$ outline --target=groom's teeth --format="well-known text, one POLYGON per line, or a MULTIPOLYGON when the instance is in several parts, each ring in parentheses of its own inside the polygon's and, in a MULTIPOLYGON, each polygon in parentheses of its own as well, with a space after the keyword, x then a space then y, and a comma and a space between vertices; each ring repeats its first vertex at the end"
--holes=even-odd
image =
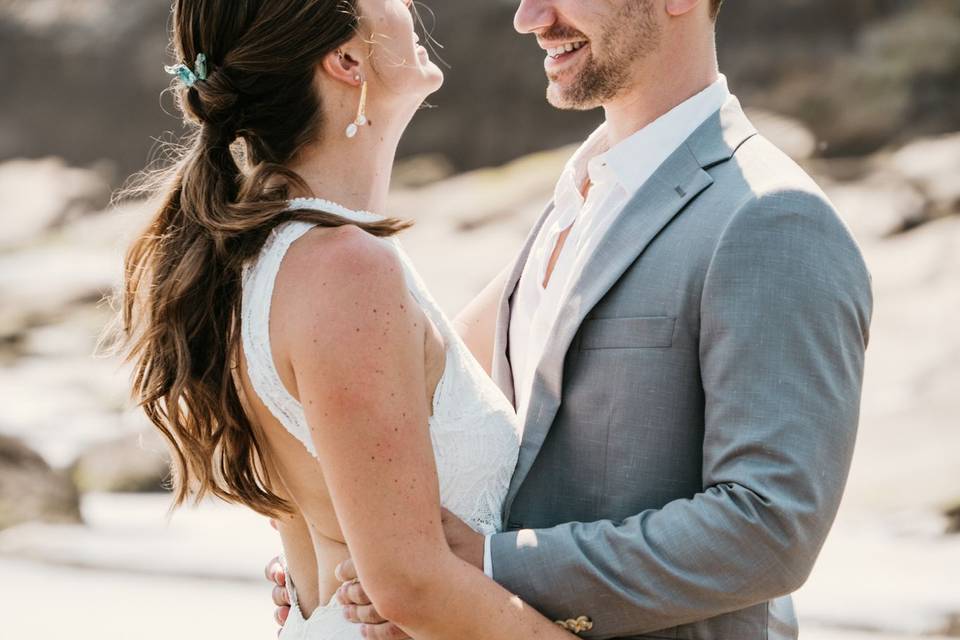
POLYGON ((548 56, 555 57, 578 50, 584 46, 585 46, 586 42, 578 42, 576 43, 569 43, 553 48, 547 50, 548 56))

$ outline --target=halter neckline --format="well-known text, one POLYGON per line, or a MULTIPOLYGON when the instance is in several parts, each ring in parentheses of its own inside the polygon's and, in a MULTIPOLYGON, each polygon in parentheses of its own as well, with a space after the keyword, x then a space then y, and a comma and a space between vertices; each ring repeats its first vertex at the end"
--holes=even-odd
POLYGON ((358 222, 378 222, 384 220, 384 216, 379 215, 366 210, 354 210, 330 200, 319 198, 307 197, 291 199, 289 202, 290 209, 305 208, 318 210, 337 215, 358 222))

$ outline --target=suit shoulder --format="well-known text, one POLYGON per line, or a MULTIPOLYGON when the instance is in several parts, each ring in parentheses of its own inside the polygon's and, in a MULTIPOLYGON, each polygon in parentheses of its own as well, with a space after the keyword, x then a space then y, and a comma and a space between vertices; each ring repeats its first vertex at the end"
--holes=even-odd
POLYGON ((761 134, 757 134, 740 146, 724 167, 718 167, 714 179, 739 196, 736 205, 728 210, 727 226, 735 228, 745 224, 780 225, 798 224, 828 235, 836 241, 859 248, 855 239, 836 207, 825 192, 807 172, 785 153, 761 134))
POLYGON ((729 161, 711 171, 716 185, 721 187, 720 192, 727 194, 727 202, 715 242, 714 253, 734 249, 748 252, 777 251, 794 256, 821 256, 824 266, 841 264, 854 280, 868 283, 871 279, 861 248, 833 203, 811 176, 791 158, 762 135, 757 134, 742 144, 729 161))
POLYGON ((827 195, 808 172, 773 143, 761 134, 756 134, 739 147, 725 167, 721 175, 728 177, 737 176, 749 191, 758 198, 774 195, 795 194, 799 197, 805 196, 819 201, 828 209, 836 211, 827 195))

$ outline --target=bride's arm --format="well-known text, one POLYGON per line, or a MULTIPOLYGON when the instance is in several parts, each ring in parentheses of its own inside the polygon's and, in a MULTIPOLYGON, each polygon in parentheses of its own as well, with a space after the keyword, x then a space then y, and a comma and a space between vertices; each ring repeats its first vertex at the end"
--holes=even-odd
POLYGON ((459 638, 492 640, 534 637, 569 640, 568 634, 454 555, 446 543, 441 524, 438 483, 424 397, 424 319, 407 292, 401 265, 390 247, 354 230, 346 229, 324 239, 321 251, 291 251, 284 266, 283 336, 333 505, 360 577, 377 610, 419 640, 459 638))
POLYGON ((454 321, 454 325, 467 346, 489 375, 492 368, 494 341, 499 305, 512 264, 508 266, 492 280, 461 312, 454 321))
POLYGON ((286 564, 286 571, 290 576, 297 587, 300 602, 316 603, 320 602, 317 560, 312 539, 305 520, 301 513, 296 513, 279 517, 274 520, 277 530, 281 537, 286 564))

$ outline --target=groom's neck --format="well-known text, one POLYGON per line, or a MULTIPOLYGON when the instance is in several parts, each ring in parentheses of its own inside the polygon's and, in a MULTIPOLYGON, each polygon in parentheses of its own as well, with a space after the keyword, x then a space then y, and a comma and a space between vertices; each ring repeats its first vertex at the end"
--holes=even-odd
POLYGON ((717 80, 719 74, 714 41, 678 43, 682 46, 657 51, 654 55, 638 64, 628 87, 603 106, 606 115, 608 144, 613 147, 708 87, 717 80))

